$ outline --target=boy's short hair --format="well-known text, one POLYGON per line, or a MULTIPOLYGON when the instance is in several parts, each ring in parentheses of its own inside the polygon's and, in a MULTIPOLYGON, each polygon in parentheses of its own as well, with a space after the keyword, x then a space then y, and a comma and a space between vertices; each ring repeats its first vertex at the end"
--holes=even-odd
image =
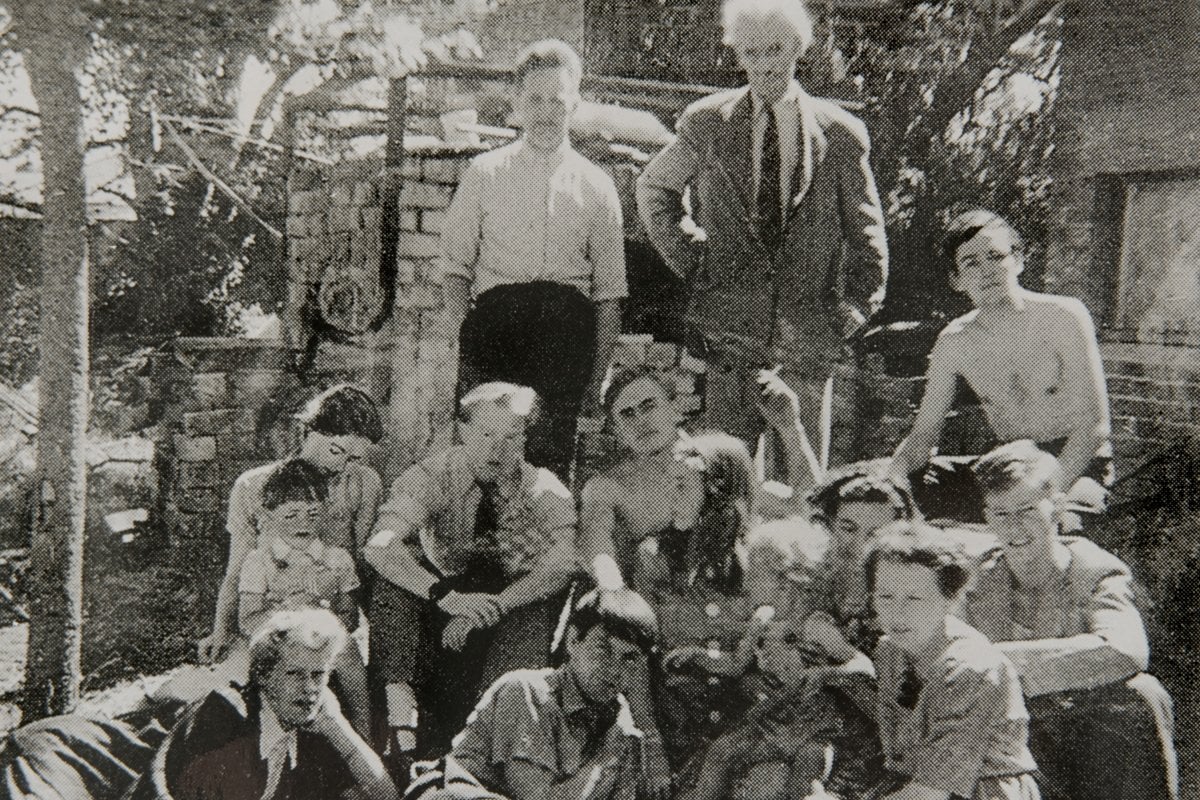
POLYGON ((262 492, 262 506, 272 511, 287 502, 322 502, 326 499, 328 491, 328 478, 318 467, 302 459, 292 458, 278 465, 269 475, 263 485, 262 492))
POLYGON ((469 423, 476 406, 490 404, 500 407, 505 407, 516 416, 525 419, 527 428, 537 420, 539 401, 537 393, 532 388, 505 382, 488 382, 477 386, 465 394, 460 401, 460 418, 469 423))
POLYGON ((882 562, 923 566, 935 573, 940 591, 945 598, 953 598, 967 585, 972 575, 969 558, 961 544, 943 531, 925 524, 911 521, 897 521, 879 530, 868 551, 864 565, 867 591, 873 594, 878 564, 882 562))
POLYGON ((939 250, 950 275, 957 274, 956 254, 958 249, 985 229, 998 228, 1008 232, 1014 254, 1020 257, 1023 251, 1023 240, 1015 228, 1005 219, 994 212, 984 209, 972 209, 955 215, 947 225, 941 237, 939 250))
POLYGON ((668 400, 676 400, 676 388, 675 383, 659 370, 648 366, 614 368, 608 375, 603 387, 601 405, 606 415, 611 415, 616 401, 625 388, 643 379, 649 380, 661 388, 668 400))
POLYGON ((330 664, 346 645, 348 635, 343 625, 333 613, 326 609, 311 608, 283 610, 273 613, 251 638, 249 648, 250 667, 249 672, 251 683, 260 686, 265 682, 280 659, 284 648, 290 644, 299 644, 315 651, 328 650, 330 664))
POLYGON ((383 428, 377 405, 364 390, 349 384, 340 384, 325 390, 310 400, 296 416, 307 429, 327 436, 359 436, 373 443, 379 442, 383 436, 383 428))
POLYGON ((1061 465, 1055 456, 1039 448, 1032 440, 1025 439, 1015 441, 996 448, 979 458, 973 466, 972 470, 983 496, 1010 491, 1023 481, 1034 487, 1046 486, 1051 493, 1061 490, 1062 476, 1061 465))
POLYGON ((646 653, 654 651, 658 637, 658 625, 654 610, 642 596, 632 589, 623 587, 611 589, 594 589, 582 595, 575 603, 568 621, 568 626, 574 628, 581 639, 593 628, 599 626, 611 636, 630 642, 646 653))
POLYGON ((916 517, 915 506, 908 491, 893 481, 883 476, 858 474, 846 476, 815 489, 810 497, 810 504, 817 509, 824 521, 831 522, 844 505, 855 502, 884 504, 891 506, 896 520, 908 520, 916 517))
POLYGON ((532 43, 521 50, 516 57, 514 71, 514 82, 519 87, 531 72, 546 69, 563 69, 568 73, 569 79, 577 92, 582 76, 582 62, 576 51, 567 42, 557 39, 544 39, 532 43))
POLYGON ((800 42, 802 53, 808 50, 814 40, 814 30, 812 18, 802 0, 725 0, 722 9, 723 43, 731 46, 733 31, 737 22, 743 16, 765 17, 774 14, 786 20, 793 28, 800 42))

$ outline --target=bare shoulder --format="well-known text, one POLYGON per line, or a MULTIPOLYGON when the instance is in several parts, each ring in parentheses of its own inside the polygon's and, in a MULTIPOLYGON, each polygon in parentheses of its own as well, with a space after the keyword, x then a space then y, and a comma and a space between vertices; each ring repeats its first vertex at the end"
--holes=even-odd
POLYGON ((581 493, 581 502, 584 507, 609 506, 616 506, 622 491, 621 484, 607 471, 594 474, 585 484, 581 493))
POLYGON ((931 353, 931 362, 955 362, 969 349, 972 342, 978 334, 977 311, 973 310, 966 314, 954 319, 941 330, 936 340, 933 353, 931 353))
POLYGON ((1033 292, 1027 292, 1026 299, 1029 309, 1048 322, 1077 325, 1084 324, 1090 327, 1092 323, 1092 317, 1084 303, 1077 298, 1068 296, 1033 292))

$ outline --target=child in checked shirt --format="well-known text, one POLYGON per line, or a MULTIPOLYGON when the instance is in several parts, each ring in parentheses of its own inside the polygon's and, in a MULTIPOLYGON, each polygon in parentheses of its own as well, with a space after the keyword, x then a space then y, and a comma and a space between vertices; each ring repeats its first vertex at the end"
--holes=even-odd
MULTIPOLYGON (((324 608, 336 614, 349 632, 358 627, 358 604, 356 599, 359 583, 352 555, 343 548, 326 545, 319 534, 320 509, 326 493, 326 478, 317 468, 301 460, 290 460, 280 465, 266 480, 262 493, 264 512, 258 546, 249 552, 243 562, 239 578, 238 622, 241 633, 248 638, 277 610, 311 607, 324 608)), ((370 714, 364 665, 358 648, 352 643, 343 649, 335 665, 335 676, 344 693, 348 718, 361 735, 368 736, 370 714)))

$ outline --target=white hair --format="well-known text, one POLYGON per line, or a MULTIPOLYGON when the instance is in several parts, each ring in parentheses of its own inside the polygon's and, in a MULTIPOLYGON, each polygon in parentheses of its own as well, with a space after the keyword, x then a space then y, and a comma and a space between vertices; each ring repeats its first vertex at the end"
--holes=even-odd
POLYGON ((722 22, 724 34, 723 42, 727 45, 732 44, 732 36, 738 20, 744 17, 756 17, 760 19, 772 16, 777 16, 786 21, 793 29, 800 42, 802 54, 810 47, 814 40, 813 20, 802 0, 725 0, 722 10, 722 22))
POLYGON ((250 643, 250 676, 261 684, 267 677, 282 656, 283 650, 290 644, 301 645, 311 650, 327 652, 330 664, 346 645, 348 637, 346 630, 338 618, 329 610, 316 608, 293 609, 274 612, 253 636, 250 643))

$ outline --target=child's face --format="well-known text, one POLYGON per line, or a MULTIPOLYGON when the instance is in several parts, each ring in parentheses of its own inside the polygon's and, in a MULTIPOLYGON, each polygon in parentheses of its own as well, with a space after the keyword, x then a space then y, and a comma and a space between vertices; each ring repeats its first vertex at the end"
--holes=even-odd
POLYGON ((870 536, 877 530, 895 520, 895 513, 890 504, 877 502, 849 501, 840 505, 833 519, 831 527, 836 551, 841 558, 860 559, 870 536))
POLYGON ((880 628, 896 646, 912 655, 922 654, 944 631, 946 617, 951 611, 953 600, 942 595, 934 569, 916 564, 881 561, 876 565, 873 601, 880 628))
POLYGON ((792 559, 778 548, 766 543, 755 542, 751 544, 747 554, 747 565, 744 583, 748 595, 754 606, 770 605, 781 611, 786 610, 794 584, 791 574, 793 569, 792 559))
POLYGON ((320 503, 303 501, 287 501, 274 509, 267 510, 265 515, 266 531, 273 537, 280 539, 293 548, 304 549, 317 539, 318 521, 320 510, 320 503))

